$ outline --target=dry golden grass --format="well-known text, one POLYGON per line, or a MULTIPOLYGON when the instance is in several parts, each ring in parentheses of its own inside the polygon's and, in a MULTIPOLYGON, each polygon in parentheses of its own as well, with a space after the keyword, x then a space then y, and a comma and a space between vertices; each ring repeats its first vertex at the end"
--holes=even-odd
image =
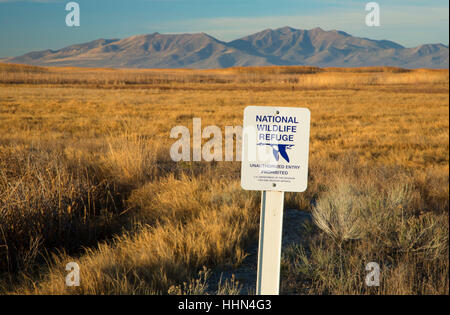
MULTIPOLYGON (((243 109, 248 105, 274 105, 308 107, 312 113, 309 189, 303 194, 286 194, 286 205, 304 211, 312 211, 316 223, 305 229, 306 246, 292 247, 283 254, 282 292, 308 294, 448 294, 448 261, 449 125, 448 70, 407 70, 388 68, 346 69, 321 69, 309 67, 237 68, 217 70, 128 70, 26 67, 0 64, 0 292, 38 294, 206 293, 207 289, 205 266, 210 269, 222 265, 237 266, 244 259, 246 246, 257 237, 259 196, 256 192, 243 192, 239 185, 239 162, 197 163, 173 163, 169 157, 169 149, 174 140, 169 138, 170 129, 178 124, 192 127, 192 117, 201 117, 203 125, 241 125, 243 109), (380 288, 364 287, 365 266, 368 261, 378 262, 383 270, 380 288), (65 288, 65 263, 77 261, 81 269, 81 287, 65 288)), ((236 293, 236 283, 226 283, 218 293, 236 293)))

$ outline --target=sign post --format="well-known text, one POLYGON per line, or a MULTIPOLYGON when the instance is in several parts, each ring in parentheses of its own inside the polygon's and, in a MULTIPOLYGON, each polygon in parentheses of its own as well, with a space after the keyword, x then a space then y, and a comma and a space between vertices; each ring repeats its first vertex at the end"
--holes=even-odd
POLYGON ((279 291, 280 268, 282 229, 284 197, 284 192, 272 191, 262 191, 261 202, 260 229, 258 260, 258 265, 256 295, 277 295, 279 291))
POLYGON ((262 190, 258 259, 257 283, 256 294, 261 295, 277 295, 279 290, 283 211, 285 191, 302 192, 306 190, 307 184, 310 123, 310 113, 308 109, 302 108, 248 106, 244 111, 243 141, 242 150, 241 181, 242 188, 248 190, 262 190))

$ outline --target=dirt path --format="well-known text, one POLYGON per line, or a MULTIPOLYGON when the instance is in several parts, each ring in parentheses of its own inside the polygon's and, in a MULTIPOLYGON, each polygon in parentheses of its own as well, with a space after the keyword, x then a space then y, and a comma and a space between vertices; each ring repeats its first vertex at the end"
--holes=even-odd
MULTIPOLYGON (((235 269, 218 269, 213 271, 208 282, 210 292, 216 292, 219 281, 222 276, 222 283, 232 278, 233 273, 235 278, 242 287, 240 294, 255 294, 256 282, 258 247, 258 241, 255 241, 247 250, 248 255, 242 265, 235 269)), ((284 211, 283 224, 282 250, 293 244, 300 244, 303 226, 302 224, 311 219, 310 213, 305 212, 294 209, 288 209, 284 211)))

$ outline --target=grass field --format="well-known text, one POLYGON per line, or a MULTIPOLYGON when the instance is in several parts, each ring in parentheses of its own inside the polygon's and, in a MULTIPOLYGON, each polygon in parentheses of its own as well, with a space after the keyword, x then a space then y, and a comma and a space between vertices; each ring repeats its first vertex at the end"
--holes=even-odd
POLYGON ((310 67, 274 67, 209 70, 135 70, 52 68, 0 64, 0 294, 202 294, 209 293, 232 294, 238 292, 239 284, 230 280, 221 283, 217 292, 208 292, 208 272, 220 267, 235 268, 246 259, 248 246, 258 238, 260 194, 240 189, 240 162, 172 162, 168 153, 174 140, 169 137, 171 128, 178 125, 192 126, 192 118, 200 117, 203 125, 234 126, 242 124, 243 109, 248 105, 277 105, 309 108, 312 112, 309 186, 305 193, 287 193, 285 206, 312 213, 313 223, 303 227, 305 242, 283 251, 281 293, 306 294, 449 294, 449 70, 407 70, 395 68, 325 69, 310 67), (382 271, 380 287, 367 287, 364 282, 367 262, 379 262, 382 271), (65 286, 66 264, 73 261, 80 265, 81 285, 74 288, 65 286))

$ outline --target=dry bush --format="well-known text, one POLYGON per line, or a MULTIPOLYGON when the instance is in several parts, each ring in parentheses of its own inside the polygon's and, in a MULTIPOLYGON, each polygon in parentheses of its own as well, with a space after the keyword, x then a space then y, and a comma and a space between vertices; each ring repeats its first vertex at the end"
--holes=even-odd
POLYGON ((146 185, 130 197, 129 203, 138 208, 141 214, 139 228, 133 233, 117 237, 112 245, 100 244, 97 249, 88 250, 80 259, 71 258, 63 255, 55 257, 51 269, 34 289, 25 289, 24 293, 37 293, 68 294, 72 293, 93 294, 128 294, 156 292, 173 292, 177 284, 188 281, 194 277, 205 266, 216 266, 222 264, 239 264, 245 256, 244 248, 256 234, 257 201, 248 193, 241 190, 238 182, 214 181, 209 178, 191 179, 184 177, 179 180, 169 177, 160 182, 146 185), (70 261, 77 261, 80 266, 82 283, 80 287, 72 290, 59 280, 66 273, 64 269, 65 263, 70 261))
POLYGON ((339 181, 320 197, 312 214, 317 227, 326 233, 313 233, 307 236, 306 245, 293 246, 286 251, 283 258, 284 274, 283 287, 286 292, 314 294, 448 294, 449 282, 447 273, 449 249, 449 235, 448 212, 437 214, 424 208, 422 212, 416 212, 415 206, 413 180, 405 174, 397 174, 398 181, 390 181, 388 177, 370 176, 371 181, 353 178, 344 178, 339 181), (375 262, 381 265, 381 287, 368 287, 364 284, 366 273, 364 266, 369 262, 375 262))
POLYGON ((277 88, 286 88, 285 83, 289 84, 288 88, 303 88, 314 89, 326 87, 349 87, 369 85, 424 84, 443 84, 448 82, 448 70, 431 70, 423 69, 413 70, 391 67, 341 68, 323 68, 308 66, 279 66, 257 67, 239 67, 224 69, 205 70, 167 69, 115 69, 38 67, 22 65, 0 64, 0 83, 7 84, 41 84, 94 85, 105 88, 124 88, 141 85, 166 88, 193 88, 196 84, 208 88, 215 88, 211 85, 228 86, 226 85, 236 85, 245 88, 250 84, 263 84, 278 85, 277 88))
POLYGON ((362 237, 364 230, 362 219, 362 209, 364 201, 364 197, 348 182, 340 181, 328 192, 317 201, 317 206, 313 208, 312 214, 315 224, 326 233, 330 235, 336 242, 341 243, 347 240, 358 239, 362 237))
POLYGON ((27 74, 34 73, 46 73, 48 72, 47 68, 43 67, 27 65, 13 64, 4 63, 0 63, 0 72, 3 73, 23 73, 27 74))
POLYGON ((97 170, 89 164, 78 163, 68 160, 62 152, 42 147, 38 148, 16 147, 2 147, 0 151, 0 248, 0 272, 19 270, 24 271, 30 271, 35 264, 39 254, 47 249, 63 248, 70 252, 79 249, 81 245, 89 245, 114 231, 113 217, 119 213, 122 207, 120 195, 115 187, 97 170))
POLYGON ((325 72, 312 76, 299 76, 296 82, 296 87, 314 88, 325 87, 334 87, 343 88, 372 85, 378 85, 421 84, 445 84, 449 79, 448 71, 434 71, 424 72, 420 71, 398 72, 385 72, 370 71, 366 72, 345 72, 341 73, 337 72, 325 72))
POLYGON ((168 295, 203 295, 207 294, 208 286, 208 280, 210 272, 205 267, 199 271, 197 279, 190 279, 188 283, 186 281, 181 285, 175 285, 171 286, 168 290, 168 295))
POLYGON ((162 162, 161 153, 161 149, 159 143, 142 138, 135 134, 124 133, 114 137, 112 136, 107 139, 108 150, 104 157, 102 157, 102 162, 107 169, 111 172, 116 179, 126 183, 133 183, 138 184, 155 178, 162 172, 158 167, 158 162, 162 162))
POLYGON ((214 293, 209 290, 208 279, 209 281, 210 272, 207 268, 203 268, 203 269, 199 271, 197 278, 193 278, 188 281, 183 283, 184 284, 171 286, 168 291, 168 294, 173 295, 207 295, 212 293, 219 295, 239 295, 241 291, 242 287, 237 280, 233 277, 230 279, 226 279, 222 284, 222 277, 219 281, 217 289, 214 293))
POLYGON ((375 67, 359 67, 355 68, 333 67, 329 67, 324 69, 325 71, 330 72, 335 72, 356 73, 405 73, 409 72, 414 71, 414 70, 388 66, 382 66, 378 67, 374 66, 375 67))
POLYGON ((274 74, 278 75, 281 74, 312 74, 324 71, 320 67, 306 66, 264 66, 262 67, 235 67, 223 70, 225 72, 240 73, 261 75, 274 74))

